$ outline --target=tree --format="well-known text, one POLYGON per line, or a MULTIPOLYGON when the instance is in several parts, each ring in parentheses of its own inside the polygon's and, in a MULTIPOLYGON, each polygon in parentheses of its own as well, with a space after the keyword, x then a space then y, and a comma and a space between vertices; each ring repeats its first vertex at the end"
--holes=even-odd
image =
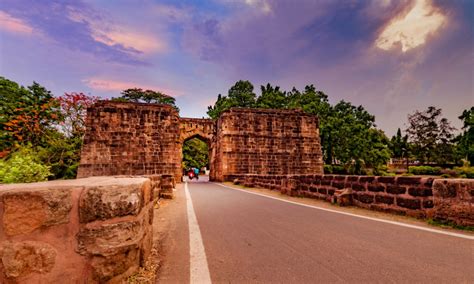
POLYGON ((240 80, 231 87, 228 92, 228 98, 231 102, 231 105, 241 107, 254 107, 256 102, 256 95, 253 91, 254 87, 249 81, 245 80, 246 81, 240 80))
POLYGON ((283 109, 288 107, 288 103, 287 99, 286 92, 280 90, 280 86, 272 87, 269 83, 265 86, 261 86, 261 95, 257 99, 256 103, 256 107, 261 108, 283 109))
POLYGON ((431 105, 427 110, 421 112, 417 110, 412 114, 408 116, 408 120, 409 124, 406 130, 410 142, 412 143, 413 153, 418 160, 422 163, 428 163, 437 162, 446 163, 450 161, 446 156, 446 154, 451 155, 452 150, 447 149, 452 146, 450 141, 453 137, 452 132, 454 128, 450 126, 449 122, 446 118, 441 118, 442 110, 431 105))
POLYGON ((451 126, 449 122, 446 118, 442 118, 439 122, 439 130, 435 155, 435 161, 439 164, 445 164, 449 162, 454 162, 454 145, 453 141, 454 137, 453 130, 454 132, 455 128, 451 126))
POLYGON ((369 130, 376 125, 374 123, 375 117, 371 115, 361 106, 357 107, 348 102, 341 101, 331 108, 327 117, 324 122, 324 126, 321 130, 322 141, 324 142, 322 146, 325 151, 325 159, 327 164, 339 162, 348 165, 362 158, 365 147, 371 147, 367 139, 369 130))
POLYGON ((317 91, 314 85, 307 85, 302 93, 295 88, 293 88, 291 92, 288 93, 288 108, 299 108, 303 110, 307 113, 318 115, 321 121, 325 120, 329 114, 331 107, 328 101, 328 97, 325 93, 321 91, 317 91))
POLYGON ((28 182, 45 179, 49 176, 54 179, 65 178, 75 178, 80 158, 80 151, 85 130, 86 109, 97 101, 97 97, 88 96, 82 93, 67 93, 55 99, 50 92, 36 82, 31 86, 27 88, 7 79, 0 77, 0 151, 2 160, 3 174, 5 174, 5 180, 12 180, 9 176, 13 175, 20 171, 26 172, 21 179, 28 182), (38 170, 37 179, 31 177, 38 170), (25 166, 21 167, 22 162, 25 166))
POLYGON ((94 104, 99 100, 99 97, 89 96, 82 93, 70 92, 72 93, 65 93, 64 95, 57 98, 60 106, 60 109, 63 119, 60 123, 60 131, 68 137, 79 137, 82 139, 85 133, 85 123, 87 112, 87 108, 91 107, 94 104))
POLYGON ((217 119, 223 111, 224 111, 230 108, 231 106, 230 102, 226 96, 221 96, 223 95, 219 94, 216 103, 213 105, 215 106, 208 106, 208 110, 207 113, 209 117, 213 119, 217 119))
POLYGON ((207 143, 203 141, 198 138, 194 138, 186 141, 183 143, 183 147, 182 151, 183 155, 183 168, 187 169, 193 167, 200 169, 208 165, 209 161, 209 152, 207 143))
POLYGON ((256 96, 253 92, 253 85, 248 81, 240 80, 233 85, 228 91, 228 96, 222 96, 220 93, 216 102, 213 106, 208 106, 207 114, 213 119, 217 119, 221 113, 233 107, 256 107, 256 96))
POLYGON ((394 158, 400 158, 398 159, 406 158, 408 154, 409 147, 408 140, 408 135, 402 136, 400 128, 399 129, 398 127, 397 134, 392 137, 389 145, 392 152, 394 158))
POLYGON ((118 98, 113 98, 112 100, 118 101, 122 101, 139 102, 146 103, 167 104, 172 106, 176 109, 179 110, 175 103, 175 98, 174 98, 163 93, 158 91, 148 90, 144 90, 140 88, 132 88, 122 91, 121 94, 122 96, 118 98))
POLYGON ((458 152, 463 159, 469 160, 470 165, 474 165, 474 105, 470 109, 466 109, 459 117, 463 122, 463 126, 462 128, 463 132, 455 139, 457 143, 456 147, 458 152))
POLYGON ((24 144, 41 145, 45 145, 45 135, 47 131, 54 130, 55 125, 61 120, 61 115, 58 102, 53 97, 50 91, 35 82, 30 86, 26 88, 0 76, 0 151, 4 155, 10 151, 16 145, 24 144))
POLYGON ((388 147, 389 143, 388 138, 382 130, 377 129, 373 128, 369 128, 367 132, 368 134, 366 142, 362 150, 361 159, 365 162, 365 167, 374 169, 374 173, 378 175, 383 171, 383 166, 385 166, 390 159, 392 153, 388 147))

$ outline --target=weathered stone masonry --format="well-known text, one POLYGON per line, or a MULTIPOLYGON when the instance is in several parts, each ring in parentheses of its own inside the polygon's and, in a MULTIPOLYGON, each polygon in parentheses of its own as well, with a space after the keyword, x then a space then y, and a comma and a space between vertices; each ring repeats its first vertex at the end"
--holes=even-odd
POLYGON ((181 176, 182 144, 187 140, 197 136, 208 143, 210 152, 211 180, 222 181, 226 175, 235 174, 262 173, 275 174, 322 173, 322 157, 319 137, 318 120, 316 116, 308 115, 298 110, 232 109, 223 113, 217 121, 205 119, 179 118, 177 111, 172 107, 165 105, 130 103, 101 101, 88 111, 87 130, 82 151, 78 177, 110 175, 145 175, 164 174, 173 175, 177 181, 181 176))
POLYGON ((347 176, 340 175, 234 175, 226 176, 225 180, 232 180, 236 183, 251 187, 259 187, 277 190, 286 195, 314 198, 335 202, 344 205, 350 205, 385 212, 425 218, 432 218, 437 220, 454 222, 459 225, 474 226, 474 180, 464 179, 438 179, 422 177, 347 176))
POLYGON ((143 264, 151 251, 153 235, 152 229, 154 201, 158 198, 160 188, 169 186, 169 177, 154 176, 150 178, 138 177, 133 178, 121 177, 96 177, 73 180, 64 180, 27 184, 0 185, 0 283, 119 283, 137 270, 143 264))
POLYGON ((143 104, 102 101, 97 103, 94 107, 89 109, 86 124, 87 130, 81 155, 81 162, 78 172, 78 177, 122 175, 143 175, 170 174, 176 177, 180 176, 181 172, 177 166, 181 163, 179 154, 181 150, 179 142, 180 123, 178 113, 173 107, 166 105, 143 104))
POLYGON ((323 166, 322 155, 319 136, 318 118, 298 110, 241 109, 237 108, 223 113, 218 120, 215 140, 213 170, 210 175, 214 180, 223 181, 227 175, 239 174, 322 174, 323 166))

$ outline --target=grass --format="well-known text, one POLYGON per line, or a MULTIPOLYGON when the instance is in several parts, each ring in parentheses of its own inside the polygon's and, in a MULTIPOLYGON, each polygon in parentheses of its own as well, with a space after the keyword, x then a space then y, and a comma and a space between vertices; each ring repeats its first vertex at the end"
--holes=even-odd
POLYGON ((459 225, 451 221, 445 221, 430 219, 428 219, 427 222, 430 225, 443 228, 448 228, 466 231, 473 232, 474 232, 474 226, 467 226, 459 225))
POLYGON ((158 271, 160 264, 160 257, 157 250, 161 249, 160 247, 155 245, 151 250, 150 255, 146 261, 144 267, 140 267, 138 271, 132 275, 127 279, 126 283, 131 284, 155 284, 158 271))

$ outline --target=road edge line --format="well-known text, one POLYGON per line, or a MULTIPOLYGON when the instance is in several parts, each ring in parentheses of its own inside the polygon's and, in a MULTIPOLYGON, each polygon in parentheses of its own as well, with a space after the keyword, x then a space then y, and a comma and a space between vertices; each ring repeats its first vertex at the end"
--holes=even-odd
POLYGON ((190 283, 212 283, 209 270, 207 259, 203 242, 198 222, 195 213, 193 205, 192 200, 188 187, 188 183, 185 181, 184 187, 185 191, 188 222, 189 236, 189 243, 190 251, 189 249, 190 259, 190 283))
POLYGON ((408 224, 400 222, 387 220, 350 213, 311 205, 300 203, 262 194, 261 193, 251 192, 247 190, 232 187, 219 183, 213 182, 213 183, 221 186, 227 188, 239 191, 264 197, 277 200, 288 203, 329 212, 355 217, 364 219, 396 225, 404 227, 426 231, 434 233, 447 235, 451 236, 465 239, 474 240, 474 236, 467 235, 458 233, 450 232, 429 228, 427 228, 415 225, 408 224))

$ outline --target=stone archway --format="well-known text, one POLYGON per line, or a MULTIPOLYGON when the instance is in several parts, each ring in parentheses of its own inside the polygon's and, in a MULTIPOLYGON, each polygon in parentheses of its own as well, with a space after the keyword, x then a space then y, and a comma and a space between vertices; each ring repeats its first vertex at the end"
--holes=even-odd
MULTIPOLYGON (((209 162, 210 170, 213 171, 214 152, 215 146, 215 121, 208 119, 182 118, 180 118, 180 132, 179 145, 180 149, 182 149, 185 142, 194 138, 197 138, 203 141, 208 145, 209 153, 209 162)), ((180 160, 184 159, 180 150, 179 154, 180 160)))
POLYGON ((182 143, 187 140, 194 136, 199 136, 207 142, 212 143, 215 133, 215 122, 211 119, 182 118, 180 118, 180 142, 182 143))

